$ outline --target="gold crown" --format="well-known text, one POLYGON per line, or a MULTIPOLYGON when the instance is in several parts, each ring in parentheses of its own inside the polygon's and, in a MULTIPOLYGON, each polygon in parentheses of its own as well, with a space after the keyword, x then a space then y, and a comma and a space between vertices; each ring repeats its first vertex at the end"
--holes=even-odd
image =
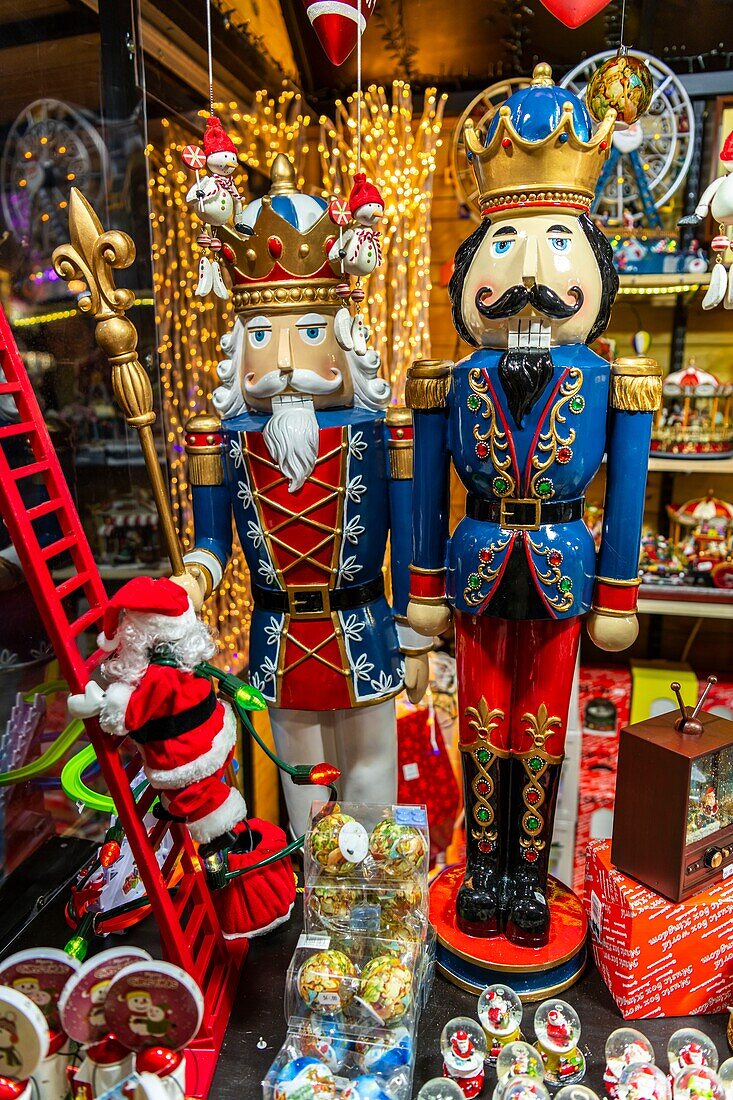
POLYGON ((328 261, 327 254, 336 237, 337 231, 326 210, 303 232, 275 211, 272 200, 279 196, 290 197, 296 217, 298 202, 313 203, 317 201, 297 190, 294 166, 285 154, 278 154, 273 162, 271 173, 272 185, 269 193, 263 196, 252 236, 243 239, 228 227, 222 227, 222 238, 231 251, 224 250, 223 254, 232 274, 234 310, 239 314, 258 310, 286 310, 311 306, 340 305, 342 301, 336 293, 336 286, 344 280, 328 261))
MULTIPOLYGON (((511 108, 505 103, 499 108, 497 126, 486 146, 470 119, 465 123, 464 133, 479 191, 479 204, 482 215, 490 215, 506 208, 523 207, 544 207, 551 210, 561 206, 581 214, 591 207, 600 173, 610 153, 616 111, 610 108, 589 141, 584 141, 576 132, 573 122, 574 107, 570 99, 563 104, 560 122, 547 136, 535 142, 521 137, 513 125, 511 108)), ((531 87, 554 87, 550 65, 542 63, 535 66, 531 87)))

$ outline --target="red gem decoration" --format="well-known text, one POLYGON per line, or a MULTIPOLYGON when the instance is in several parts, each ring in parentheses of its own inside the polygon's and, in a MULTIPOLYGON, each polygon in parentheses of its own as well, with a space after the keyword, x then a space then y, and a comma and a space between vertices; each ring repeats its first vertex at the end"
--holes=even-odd
POLYGON ((608 145, 607 141, 602 141, 599 145, 599 147, 600 151, 604 151, 607 149, 608 145))
POLYGON ((509 137, 505 137, 502 141, 502 144, 501 142, 503 148, 507 148, 511 147, 512 143, 511 139, 509 137))
POLYGON ((548 563, 552 566, 558 566, 562 563, 563 559, 563 554, 558 550, 552 550, 547 556, 548 563))
POLYGON ((206 160, 204 152, 202 148, 194 145, 187 145, 183 150, 181 156, 184 163, 192 170, 200 170, 206 168, 206 160))
POLYGON ((534 849, 529 848, 525 850, 523 854, 526 861, 533 863, 537 860, 538 856, 538 852, 534 849))
POLYGON ((533 806, 537 804, 539 800, 540 796, 540 792, 535 788, 529 788, 525 793, 526 800, 529 804, 533 806))
POLYGON ((478 558, 479 556, 479 561, 485 564, 489 564, 493 559, 494 555, 493 551, 489 548, 483 548, 479 551, 478 558))
POLYGON ((491 841, 481 840, 478 844, 479 850, 483 853, 490 853, 493 849, 494 845, 491 841))
POLYGON ((556 460, 561 464, 565 464, 569 462, 573 454, 572 449, 568 446, 563 446, 558 449, 556 456, 556 460))
POLYGON ((478 442, 475 448, 476 455, 482 460, 487 458, 489 454, 489 449, 488 445, 484 442, 478 442))
POLYGON ((481 779, 475 784, 475 789, 478 794, 483 795, 487 793, 489 789, 489 785, 486 780, 481 779))
POLYGON ((273 258, 277 259, 281 256, 283 247, 282 242, 278 236, 271 236, 268 240, 267 244, 269 253, 273 258))

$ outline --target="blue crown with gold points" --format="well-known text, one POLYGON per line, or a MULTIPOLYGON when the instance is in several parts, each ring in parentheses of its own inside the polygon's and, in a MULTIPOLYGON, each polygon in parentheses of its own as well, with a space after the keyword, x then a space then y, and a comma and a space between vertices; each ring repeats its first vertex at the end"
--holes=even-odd
POLYGON ((527 208, 550 211, 561 208, 579 215, 590 209, 600 173, 610 153, 616 111, 610 108, 594 132, 591 117, 582 101, 568 90, 554 85, 550 66, 541 62, 535 68, 530 86, 511 95, 493 117, 485 136, 476 130, 470 118, 464 128, 466 146, 479 189, 479 204, 482 216, 489 216, 505 209, 527 208))

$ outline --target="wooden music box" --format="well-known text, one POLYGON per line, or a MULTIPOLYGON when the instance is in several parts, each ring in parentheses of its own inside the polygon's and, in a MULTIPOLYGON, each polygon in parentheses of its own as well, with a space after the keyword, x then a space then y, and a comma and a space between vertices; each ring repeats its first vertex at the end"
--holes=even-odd
POLYGON ((678 683, 672 683, 681 711, 661 715, 622 729, 620 737, 611 859, 616 868, 677 903, 720 879, 733 875, 733 721, 701 710, 708 692, 715 680, 712 676, 694 710, 684 707, 678 683))

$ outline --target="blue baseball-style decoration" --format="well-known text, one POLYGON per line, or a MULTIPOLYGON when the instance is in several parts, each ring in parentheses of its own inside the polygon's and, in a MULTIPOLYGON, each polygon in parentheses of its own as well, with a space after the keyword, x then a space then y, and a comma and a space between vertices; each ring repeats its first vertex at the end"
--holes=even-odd
MULTIPOLYGON (((487 938, 504 934, 516 948, 543 948, 550 942, 551 908, 547 893, 548 858, 582 616, 589 614, 589 631, 596 644, 611 651, 626 648, 636 639, 637 566, 652 418, 661 394, 658 365, 649 359, 620 359, 610 364, 588 347, 605 330, 618 284, 610 244, 588 216, 596 183, 609 154, 616 111, 609 111, 595 131, 586 108, 575 95, 554 85, 548 65, 536 66, 531 86, 514 94, 496 112, 484 139, 466 124, 466 142, 477 181, 482 224, 458 250, 450 290, 455 328, 476 349, 459 363, 417 362, 409 373, 406 398, 414 413, 413 557, 408 617, 425 634, 444 630, 451 609, 456 632, 459 725, 466 803, 467 860, 465 878, 452 895, 456 911, 438 921, 441 941, 450 952, 455 932, 487 938), (585 495, 606 454, 607 481, 600 555, 583 518, 585 495), (467 492, 465 515, 449 536, 450 462, 467 492)), ((584 935, 583 923, 566 959, 579 974, 584 935)), ((480 954, 481 968, 491 964, 490 953, 480 954)), ((529 969, 517 955, 517 970, 529 969)), ((548 970, 561 961, 549 957, 548 970)))

